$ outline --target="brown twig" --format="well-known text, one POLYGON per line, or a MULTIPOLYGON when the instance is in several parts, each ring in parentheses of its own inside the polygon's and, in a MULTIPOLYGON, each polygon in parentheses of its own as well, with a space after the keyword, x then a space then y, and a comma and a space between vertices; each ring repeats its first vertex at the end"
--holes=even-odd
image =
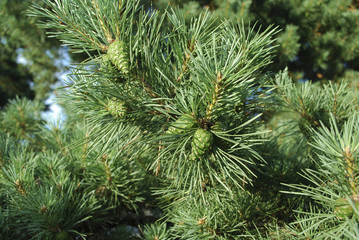
POLYGON ((358 194, 358 192, 356 184, 356 179, 355 166, 354 159, 351 152, 349 148, 349 146, 346 146, 344 151, 343 153, 345 160, 346 166, 346 170, 348 174, 349 182, 353 196, 359 195, 358 194))
POLYGON ((92 0, 92 4, 93 6, 96 10, 96 15, 100 23, 105 35, 107 40, 110 44, 112 40, 113 41, 111 34, 108 28, 105 27, 105 24, 101 15, 100 12, 99 6, 97 1, 93 0, 92 0))
POLYGON ((220 95, 223 91, 222 84, 223 86, 222 75, 219 71, 217 74, 217 75, 215 83, 214 92, 213 91, 212 101, 207 108, 206 113, 206 119, 209 121, 211 119, 213 112, 215 106, 218 101, 220 95))

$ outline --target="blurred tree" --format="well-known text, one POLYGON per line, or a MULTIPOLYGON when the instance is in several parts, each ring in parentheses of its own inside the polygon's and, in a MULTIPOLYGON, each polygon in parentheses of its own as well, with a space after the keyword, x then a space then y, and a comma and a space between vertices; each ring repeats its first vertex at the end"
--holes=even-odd
POLYGON ((17 95, 39 100, 44 100, 51 89, 51 85, 55 82, 57 78, 55 72, 59 71, 63 64, 58 60, 61 54, 59 50, 60 45, 58 41, 52 38, 47 38, 44 30, 38 28, 35 24, 35 18, 26 16, 29 6, 35 2, 42 5, 41 0, 0 0, 0 107, 5 105, 9 99, 13 98, 17 95))
POLYGON ((341 1, 335 0, 329 0, 301 1, 293 0, 289 1, 277 0, 256 0, 252 2, 251 9, 256 15, 262 25, 274 24, 278 25, 283 29, 282 36, 288 35, 277 42, 280 46, 277 62, 281 68, 288 64, 291 71, 296 72, 301 72, 305 78, 314 80, 319 79, 336 79, 342 76, 347 69, 359 69, 357 64, 359 57, 358 45, 359 35, 359 12, 356 3, 358 1, 346 0, 341 1), (282 54, 288 56, 286 60, 281 59, 282 54), (300 44, 299 48, 295 45, 300 44))

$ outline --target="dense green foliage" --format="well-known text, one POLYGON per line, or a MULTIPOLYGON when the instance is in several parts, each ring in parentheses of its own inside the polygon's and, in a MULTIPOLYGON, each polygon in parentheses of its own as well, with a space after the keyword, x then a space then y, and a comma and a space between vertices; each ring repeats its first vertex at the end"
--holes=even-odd
POLYGON ((216 17, 231 19, 235 21, 256 22, 264 29, 273 24, 280 27, 283 30, 277 35, 276 42, 278 46, 273 63, 270 68, 275 71, 281 70, 287 65, 294 80, 302 79, 319 80, 323 79, 330 80, 339 80, 347 70, 352 70, 359 71, 359 53, 358 49, 359 35, 359 24, 358 20, 359 16, 358 8, 359 4, 357 0, 276 0, 204 0, 200 1, 182 0, 155 0, 153 5, 160 9, 165 9, 169 4, 174 5, 180 5, 187 20, 194 16, 196 16, 205 8, 210 9, 216 17))
MULTIPOLYGON (((344 80, 336 81, 296 83, 292 78, 294 72, 303 71, 308 77, 319 72, 327 77, 337 77, 344 73, 336 69, 337 76, 331 75, 332 65, 316 67, 321 57, 313 58, 311 69, 297 68, 294 59, 303 51, 302 38, 290 34, 306 30, 291 24, 281 34, 277 27, 266 24, 264 10, 260 19, 250 12, 254 9, 253 1, 241 1, 243 12, 232 6, 229 10, 231 20, 218 19, 231 1, 189 3, 198 6, 206 4, 217 11, 186 12, 190 9, 185 3, 182 9, 169 7, 162 12, 144 7, 136 0, 45 0, 43 5, 34 5, 31 12, 50 33, 76 52, 88 54, 88 59, 73 69, 60 101, 70 113, 66 121, 58 124, 47 123, 41 116, 43 106, 40 102, 17 98, 9 103, 1 112, 0 125, 0 236, 4 239, 142 239, 150 240, 181 239, 353 239, 359 238, 359 197, 358 174, 359 134, 357 74, 354 70, 346 71, 344 80), (263 25, 234 21, 236 16, 258 21, 263 25), (285 48, 283 44, 290 38, 291 52, 287 54, 276 54, 285 48)), ((272 6, 289 7, 292 3, 278 5, 279 1, 264 1, 263 9, 268 9, 272 6)), ((334 65, 350 60, 345 53, 334 65)), ((302 14, 309 0, 295 10, 302 14)), ((268 17, 267 21, 281 24, 279 14, 275 21, 268 17)), ((321 56, 326 61, 331 58, 321 56)))
MULTIPOLYGON (((4 239, 56 239, 60 236, 66 234, 81 236, 85 236, 90 232, 102 232, 101 226, 105 226, 112 221, 128 223, 124 220, 133 216, 149 190, 145 183, 141 182, 146 176, 143 166, 131 159, 124 161, 125 155, 118 156, 117 152, 122 147, 112 148, 112 152, 98 157, 98 151, 87 152, 88 145, 74 146, 74 142, 85 140, 88 129, 81 119, 68 120, 64 125, 52 124, 47 124, 35 114, 29 114, 21 118, 21 112, 27 113, 38 112, 42 109, 38 103, 19 99, 10 103, 2 114, 0 142, 1 186, 0 196, 1 206, 1 227, 0 236, 4 239), (14 121, 12 127, 8 127, 8 121, 14 121), (14 130, 21 129, 20 133, 14 130)), ((144 218, 143 214, 137 211, 138 219, 144 218)), ((134 222, 139 221, 133 218, 134 222)))

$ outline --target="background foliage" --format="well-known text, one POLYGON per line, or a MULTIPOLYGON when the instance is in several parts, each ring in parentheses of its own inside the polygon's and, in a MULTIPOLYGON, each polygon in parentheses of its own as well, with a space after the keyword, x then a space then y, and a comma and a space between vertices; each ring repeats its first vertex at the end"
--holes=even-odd
POLYGON ((342 1, 332 0, 324 1, 320 0, 310 1, 304 1, 292 0, 288 1, 278 0, 233 0, 223 1, 219 0, 195 1, 179 1, 157 0, 152 3, 160 9, 165 9, 168 4, 181 6, 187 19, 197 15, 201 11, 206 8, 210 9, 214 14, 220 18, 232 19, 233 21, 256 22, 264 29, 273 24, 280 27, 282 31, 277 35, 276 44, 279 44, 274 62, 271 66, 271 70, 278 71, 287 66, 294 80, 298 80, 303 78, 315 81, 324 79, 329 80, 338 80, 349 70, 353 70, 358 71, 358 45, 358 13, 357 9, 359 5, 358 1, 354 0, 348 0, 342 1))

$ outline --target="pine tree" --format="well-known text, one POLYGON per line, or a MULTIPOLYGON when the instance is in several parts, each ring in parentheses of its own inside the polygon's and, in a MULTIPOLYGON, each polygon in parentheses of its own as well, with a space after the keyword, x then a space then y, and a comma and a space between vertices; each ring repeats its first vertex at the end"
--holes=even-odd
POLYGON ((0 197, 1 207, 0 234, 5 239, 137 239, 356 239, 358 235, 359 200, 357 183, 358 135, 358 106, 354 81, 348 84, 348 80, 337 83, 295 83, 286 69, 277 73, 268 71, 273 59, 278 29, 273 26, 264 29, 257 25, 223 20, 218 25, 218 20, 207 10, 187 21, 183 11, 169 6, 164 13, 143 7, 138 0, 62 0, 54 2, 46 0, 47 8, 35 4, 31 13, 42 19, 42 27, 60 30, 51 34, 78 52, 88 54, 88 59, 74 68, 60 101, 72 112, 68 120, 61 125, 52 125, 43 121, 38 115, 29 113, 41 108, 40 104, 22 99, 13 100, 2 112, 0 140, 0 197), (141 225, 137 233, 131 226, 141 225))

